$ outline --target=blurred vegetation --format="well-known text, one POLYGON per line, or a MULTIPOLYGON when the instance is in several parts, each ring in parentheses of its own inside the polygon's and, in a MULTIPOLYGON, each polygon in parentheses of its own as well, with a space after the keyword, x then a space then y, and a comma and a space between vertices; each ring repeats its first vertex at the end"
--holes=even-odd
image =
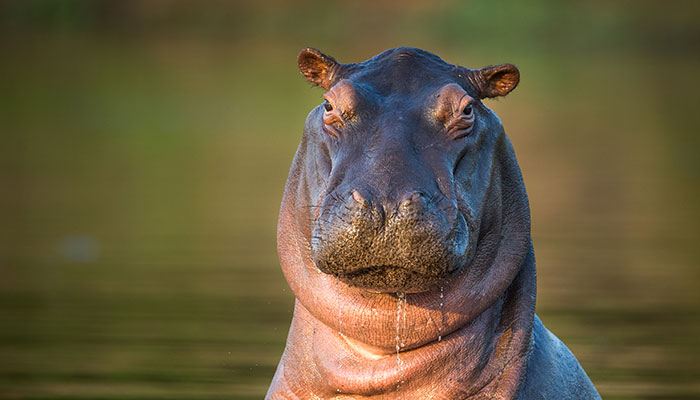
POLYGON ((489 103, 502 118, 518 152, 531 200, 539 277, 538 311, 546 324, 572 348, 606 399, 691 399, 700 396, 699 234, 700 196, 699 126, 700 8, 695 1, 480 1, 394 2, 386 0, 344 2, 238 1, 0 1, 0 399, 229 399, 262 398, 283 348, 293 301, 279 270, 275 253, 275 221, 282 188, 307 112, 319 101, 321 93, 301 80, 295 66, 297 50, 314 45, 343 61, 363 60, 389 47, 408 45, 429 49, 451 62, 471 67, 510 61, 522 68, 522 84, 509 98, 489 103))

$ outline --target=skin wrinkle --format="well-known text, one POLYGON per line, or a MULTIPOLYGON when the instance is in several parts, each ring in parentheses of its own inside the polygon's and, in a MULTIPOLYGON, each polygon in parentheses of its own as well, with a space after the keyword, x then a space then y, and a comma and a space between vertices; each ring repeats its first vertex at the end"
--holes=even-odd
MULTIPOLYGON (((266 398, 404 399, 409 398, 459 399, 516 398, 531 388, 539 393, 545 392, 528 380, 528 367, 544 356, 531 350, 534 330, 546 332, 534 315, 535 271, 527 197, 515 156, 497 117, 484 106, 475 106, 473 131, 467 138, 451 139, 423 120, 430 113, 418 112, 448 83, 461 84, 470 96, 480 92, 455 73, 455 67, 420 49, 393 49, 360 64, 329 66, 308 73, 314 62, 326 63, 333 58, 303 51, 305 75, 312 82, 329 89, 334 81, 358 86, 375 95, 370 106, 335 139, 322 134, 319 109, 308 114, 304 136, 293 161, 282 204, 278 228, 278 250, 283 271, 297 300, 287 346, 266 398), (318 148, 330 148, 330 167, 322 174, 316 167, 324 155, 318 148), (346 272, 356 271, 363 281, 347 281, 346 272), (464 253, 457 244, 460 237, 468 241, 464 253), (329 86, 324 71, 335 71, 329 86), (417 292, 399 296, 392 292, 413 290, 417 292), (393 270, 377 265, 398 265, 393 270), (361 198, 351 194, 358 189, 361 198)), ((591 395, 585 398, 596 398, 595 391, 580 367, 572 372, 591 395)), ((571 388, 551 388, 563 395, 549 398, 570 399, 571 388)), ((560 357, 571 365, 579 366, 568 352, 560 357)))

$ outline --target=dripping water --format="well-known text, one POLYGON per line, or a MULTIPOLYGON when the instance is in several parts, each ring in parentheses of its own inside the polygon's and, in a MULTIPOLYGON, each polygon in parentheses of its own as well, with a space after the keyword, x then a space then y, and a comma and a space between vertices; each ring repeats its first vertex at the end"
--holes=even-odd
MULTIPOLYGON (((407 310, 406 312, 407 306, 407 295, 403 293, 403 298, 402 319, 402 329, 405 333, 407 331, 406 326, 406 318, 407 310)), ((401 348, 405 347, 405 336, 404 336, 401 341, 401 348)))
POLYGON ((404 314, 404 322, 405 320, 405 310, 403 310, 405 306, 405 294, 401 292, 397 292, 397 302, 395 327, 396 331, 395 343, 396 355, 397 367, 400 367, 402 363, 400 356, 400 352, 403 345, 401 338, 401 328, 402 314, 404 314))
POLYGON ((441 323, 439 327, 438 328, 438 341, 439 343, 442 339, 442 330, 444 326, 444 284, 441 283, 440 287, 439 300, 439 307, 440 311, 441 323))
MULTIPOLYGON (((405 331, 406 311, 406 297, 405 293, 397 292, 396 327, 396 357, 397 369, 400 369, 402 367, 403 363, 400 356, 401 349, 405 346, 405 344, 401 337, 402 324, 405 331)), ((402 379, 396 384, 396 389, 397 391, 405 381, 402 379)))

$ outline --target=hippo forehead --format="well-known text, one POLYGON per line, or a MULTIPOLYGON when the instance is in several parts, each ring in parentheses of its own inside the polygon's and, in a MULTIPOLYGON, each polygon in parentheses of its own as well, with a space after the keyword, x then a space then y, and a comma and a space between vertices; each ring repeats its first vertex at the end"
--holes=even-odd
POLYGON ((388 50, 368 60, 358 64, 354 64, 345 78, 354 84, 370 88, 375 93, 384 97, 394 96, 413 97, 427 91, 434 91, 439 87, 448 83, 456 82, 463 86, 468 93, 472 94, 472 90, 465 78, 460 67, 447 63, 439 57, 429 52, 417 48, 402 47, 388 50))

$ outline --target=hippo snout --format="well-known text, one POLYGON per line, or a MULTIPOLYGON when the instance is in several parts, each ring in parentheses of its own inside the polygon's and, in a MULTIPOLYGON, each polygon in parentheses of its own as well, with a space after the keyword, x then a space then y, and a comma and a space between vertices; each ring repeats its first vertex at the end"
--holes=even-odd
POLYGON ((462 265, 466 256, 469 233, 465 219, 456 209, 456 205, 435 194, 427 194, 421 190, 408 190, 395 196, 390 200, 382 200, 380 196, 372 196, 369 190, 351 189, 343 195, 333 194, 327 197, 315 224, 312 239, 312 254, 317 267, 323 272, 334 276, 351 285, 378 292, 419 292, 428 290, 462 265))

